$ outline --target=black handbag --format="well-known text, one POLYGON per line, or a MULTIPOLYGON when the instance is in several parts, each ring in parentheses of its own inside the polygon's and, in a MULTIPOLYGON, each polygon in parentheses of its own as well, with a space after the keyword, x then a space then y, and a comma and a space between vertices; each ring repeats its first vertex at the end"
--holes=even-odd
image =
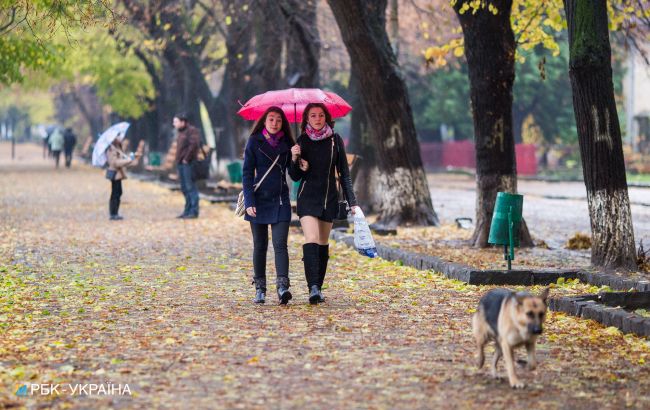
POLYGON ((115 180, 116 174, 117 176, 117 171, 115 170, 107 169, 105 175, 106 179, 111 180, 111 181, 115 180))
MULTIPOLYGON (((338 175, 337 198, 338 198, 337 211, 336 215, 334 219, 340 221, 347 221, 348 215, 350 211, 349 203, 345 197, 345 193, 342 187, 341 178, 341 174, 338 166, 335 166, 338 175)), ((336 148, 340 158, 340 153, 336 139, 334 139, 336 148)), ((332 137, 335 138, 335 136, 332 137)))
POLYGON ((199 159, 192 161, 191 165, 192 169, 192 179, 196 181, 197 180, 209 179, 211 150, 208 150, 208 154, 204 152, 202 146, 200 149, 204 155, 204 159, 200 160, 199 159))

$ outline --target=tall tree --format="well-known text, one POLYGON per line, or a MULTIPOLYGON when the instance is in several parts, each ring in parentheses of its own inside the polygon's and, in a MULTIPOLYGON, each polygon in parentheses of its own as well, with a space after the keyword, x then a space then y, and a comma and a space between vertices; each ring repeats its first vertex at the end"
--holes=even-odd
POLYGON ((226 61, 222 84, 217 98, 216 115, 220 120, 217 124, 221 127, 217 149, 220 157, 233 159, 239 157, 243 151, 243 141, 241 137, 245 126, 244 122, 236 113, 239 107, 238 101, 245 102, 246 95, 244 93, 247 88, 247 77, 245 73, 249 66, 253 33, 250 29, 252 13, 248 8, 243 9, 240 0, 221 0, 224 10, 231 19, 223 33, 226 45, 226 61))
POLYGON ((320 42, 317 18, 317 0, 285 0, 280 2, 281 11, 289 27, 286 43, 286 53, 285 82, 289 87, 306 88, 319 87, 319 72, 320 42))
POLYGON ((378 221, 389 227, 401 224, 438 225, 438 219, 433 207, 429 190, 421 159, 412 113, 404 80, 386 32, 386 0, 328 0, 359 81, 363 106, 366 110, 370 135, 377 152, 378 165, 381 176, 376 191, 382 198, 378 221))
POLYGON ((282 77, 282 57, 286 33, 286 23, 279 4, 278 0, 259 0, 254 10, 253 28, 255 35, 255 59, 250 69, 251 80, 250 84, 251 88, 250 94, 256 94, 280 88, 282 77))
MULTIPOLYGON (((475 228, 471 241, 475 247, 486 247, 497 195, 498 191, 517 193, 516 163, 512 122, 513 86, 515 78, 515 57, 516 45, 510 19, 513 0, 492 0, 490 9, 481 6, 468 13, 472 0, 458 0, 454 7, 463 31, 470 83, 470 92, 475 138, 477 191, 475 228), (492 7, 496 7, 498 12, 492 12, 492 7)), ((525 222, 521 224, 520 243, 524 246, 533 245, 525 222)))
POLYGON ((592 231, 592 264, 612 268, 636 268, 634 235, 627 186, 621 135, 613 89, 610 46, 608 28, 607 0, 564 0, 568 26, 570 54, 569 69, 577 128, 592 231))

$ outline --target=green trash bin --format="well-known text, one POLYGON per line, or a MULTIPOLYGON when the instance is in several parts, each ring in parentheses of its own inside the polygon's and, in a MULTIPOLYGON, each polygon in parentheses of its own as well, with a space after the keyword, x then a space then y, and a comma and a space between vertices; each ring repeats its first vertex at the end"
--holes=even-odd
POLYGON ((160 166, 161 164, 161 156, 162 156, 160 152, 149 152, 148 155, 148 161, 149 165, 154 166, 160 166))
POLYGON ((511 270, 511 261, 514 260, 514 247, 519 246, 519 232, 522 219, 523 199, 522 195, 503 192, 498 192, 495 204, 493 216, 488 239, 488 243, 504 246, 505 254, 505 258, 508 262, 508 270, 511 270))
POLYGON ((229 176, 231 183, 241 183, 242 181, 242 166, 240 162, 235 161, 227 165, 227 168, 229 176))

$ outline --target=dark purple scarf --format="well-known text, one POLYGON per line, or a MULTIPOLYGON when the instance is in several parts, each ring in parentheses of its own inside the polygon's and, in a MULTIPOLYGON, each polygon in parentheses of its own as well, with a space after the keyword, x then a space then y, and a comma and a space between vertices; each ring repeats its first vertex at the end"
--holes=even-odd
POLYGON ((267 128, 264 128, 262 132, 263 136, 264 135, 265 139, 274 149, 277 148, 281 138, 284 136, 284 132, 282 130, 275 134, 272 134, 265 129, 267 128))

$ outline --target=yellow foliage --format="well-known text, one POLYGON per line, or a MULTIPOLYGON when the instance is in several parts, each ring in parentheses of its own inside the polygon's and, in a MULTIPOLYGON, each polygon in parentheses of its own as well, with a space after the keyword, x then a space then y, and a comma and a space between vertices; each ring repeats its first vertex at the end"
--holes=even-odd
MULTIPOLYGON (((514 0, 511 12, 511 25, 516 38, 517 48, 516 62, 525 63, 525 58, 520 51, 529 51, 540 45, 551 52, 552 56, 558 56, 560 52, 559 46, 555 39, 556 33, 566 30, 567 24, 564 14, 563 0, 514 0)), ((610 31, 614 31, 625 25, 631 24, 636 18, 650 18, 650 8, 628 6, 628 0, 614 0, 607 3, 608 7, 610 31)), ((464 48, 454 44, 459 39, 453 39, 446 44, 430 47, 425 53, 426 63, 437 67, 445 65, 447 56, 451 53, 456 57, 461 57, 464 52, 464 48), (445 50, 445 55, 439 55, 438 50, 445 50)), ((458 9, 460 14, 464 14, 470 11, 473 15, 482 10, 486 10, 495 15, 501 12, 490 0, 460 0, 462 3, 458 9)), ((456 7, 459 0, 450 0, 451 7, 456 7)), ((458 29, 453 32, 462 35, 462 31, 458 29)))

